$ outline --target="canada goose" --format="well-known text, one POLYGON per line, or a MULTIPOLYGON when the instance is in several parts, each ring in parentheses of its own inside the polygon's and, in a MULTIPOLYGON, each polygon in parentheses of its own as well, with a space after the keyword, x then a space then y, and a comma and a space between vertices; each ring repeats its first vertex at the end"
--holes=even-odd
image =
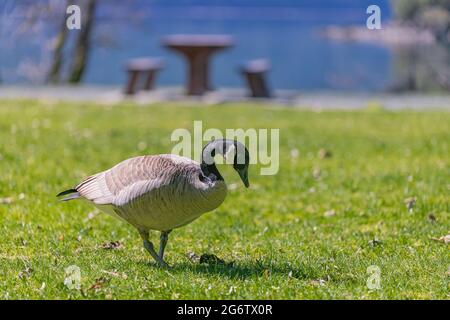
POLYGON ((164 250, 168 240, 168 235, 173 229, 186 225, 205 213, 216 209, 225 199, 227 192, 226 185, 214 162, 214 156, 219 154, 225 157, 234 150, 233 168, 237 171, 245 186, 249 187, 248 176, 249 154, 244 145, 234 140, 217 139, 208 143, 202 150, 201 163, 197 162, 185 157, 168 154, 141 156, 128 159, 105 171, 90 176, 73 188, 59 193, 57 197, 66 196, 60 200, 65 201, 81 198, 88 200, 101 210, 126 221, 137 228, 143 240, 144 247, 161 266, 168 266, 163 259, 164 250), (149 240, 149 230, 161 231, 159 253, 155 252, 153 244, 149 240))

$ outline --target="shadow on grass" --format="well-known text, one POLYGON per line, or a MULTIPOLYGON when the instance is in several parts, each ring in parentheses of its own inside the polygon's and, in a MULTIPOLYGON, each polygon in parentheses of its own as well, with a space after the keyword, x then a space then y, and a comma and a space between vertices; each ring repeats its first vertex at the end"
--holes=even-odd
MULTIPOLYGON (((302 280, 313 280, 319 278, 320 274, 313 268, 307 267, 306 265, 298 266, 294 266, 288 262, 280 264, 279 263, 256 260, 257 261, 235 262, 199 263, 199 262, 186 261, 172 264, 169 271, 173 274, 181 274, 187 272, 210 276, 215 275, 229 278, 242 280, 250 278, 268 278, 272 276, 277 276, 302 280)), ((150 263, 152 267, 159 268, 155 263, 150 263)))
POLYGON ((300 279, 312 279, 310 272, 305 272, 301 269, 293 268, 292 266, 284 265, 273 265, 275 264, 266 265, 258 263, 246 263, 242 264, 238 263, 230 264, 201 264, 186 262, 174 265, 171 272, 177 273, 186 271, 205 275, 215 275, 224 276, 233 279, 240 279, 242 280, 250 278, 266 277, 267 278, 274 275, 285 277, 288 277, 300 279))

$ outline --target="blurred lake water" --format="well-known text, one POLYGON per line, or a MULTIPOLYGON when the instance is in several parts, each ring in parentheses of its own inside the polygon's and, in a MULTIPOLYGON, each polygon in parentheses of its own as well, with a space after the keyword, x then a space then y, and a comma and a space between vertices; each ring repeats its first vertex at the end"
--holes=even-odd
MULTIPOLYGON (((367 19, 366 8, 374 1, 364 0, 279 0, 239 0, 174 0, 146 1, 140 0, 115 2, 100 0, 95 23, 94 42, 84 82, 95 84, 122 84, 126 78, 122 67, 129 58, 143 56, 157 56, 166 58, 166 67, 157 78, 157 86, 181 86, 185 79, 185 64, 181 57, 161 47, 160 41, 163 36, 176 33, 225 34, 233 35, 236 41, 235 46, 216 55, 212 62, 212 79, 216 87, 242 87, 244 83, 238 71, 238 66, 249 59, 266 58, 271 61, 270 83, 274 88, 302 90, 382 91, 398 84, 409 65, 402 65, 405 53, 390 49, 379 43, 345 42, 334 41, 321 36, 321 29, 331 25, 364 27, 367 19)), ((42 49, 43 40, 33 35, 25 42, 26 34, 21 36, 21 40, 8 41, 8 35, 4 28, 0 44, 0 72, 4 83, 18 83, 31 80, 17 72, 22 63, 44 60, 49 53, 42 49)), ((388 0, 375 1, 381 7, 382 24, 388 23, 392 15, 388 0)), ((1 19, 21 19, 8 17, 4 12, 1 19)), ((44 27, 42 33, 51 33, 44 27)))

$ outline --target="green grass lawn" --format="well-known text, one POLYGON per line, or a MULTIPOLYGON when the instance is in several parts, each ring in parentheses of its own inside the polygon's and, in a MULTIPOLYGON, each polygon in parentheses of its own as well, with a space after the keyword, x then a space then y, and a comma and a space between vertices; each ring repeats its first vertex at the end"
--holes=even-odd
MULTIPOLYGON (((433 239, 450 233, 450 112, 390 112, 379 110, 313 112, 259 105, 183 106, 164 104, 145 107, 128 104, 110 106, 23 101, 0 101, 0 236, 0 298, 101 299, 137 298, 142 299, 236 299, 328 299, 450 298, 450 264, 449 245, 433 239), (169 136, 175 128, 192 128, 194 120, 203 120, 203 128, 280 128, 280 172, 274 176, 260 176, 257 165, 250 169, 251 188, 246 190, 233 170, 221 166, 228 184, 237 183, 222 206, 185 227, 171 233, 166 251, 171 270, 158 269, 142 246, 139 235, 131 226, 104 214, 95 214, 93 207, 83 201, 56 202, 55 195, 90 174, 106 169, 126 158, 142 154, 169 153, 173 146, 169 136), (70 289, 64 284, 66 267, 77 265, 81 271, 81 290, 70 289), (224 260, 226 264, 201 264, 187 258, 188 252, 213 254, 224 260), (366 282, 370 275, 366 269, 373 265, 380 269, 381 289, 369 291, 366 282), (409 211, 404 199, 416 197, 415 206, 409 211), (331 157, 320 157, 321 149, 331 151, 331 157), (119 242, 117 248, 107 249, 109 242, 119 242)), ((157 242, 159 236, 155 231, 151 238, 157 242)))

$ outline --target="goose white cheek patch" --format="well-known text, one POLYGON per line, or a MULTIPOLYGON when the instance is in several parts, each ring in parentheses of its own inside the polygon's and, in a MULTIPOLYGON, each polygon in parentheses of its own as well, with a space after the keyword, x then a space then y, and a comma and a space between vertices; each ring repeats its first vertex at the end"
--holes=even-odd
POLYGON ((231 145, 225 153, 224 155, 224 159, 226 164, 233 164, 234 162, 234 158, 236 154, 236 147, 233 145, 231 145))

